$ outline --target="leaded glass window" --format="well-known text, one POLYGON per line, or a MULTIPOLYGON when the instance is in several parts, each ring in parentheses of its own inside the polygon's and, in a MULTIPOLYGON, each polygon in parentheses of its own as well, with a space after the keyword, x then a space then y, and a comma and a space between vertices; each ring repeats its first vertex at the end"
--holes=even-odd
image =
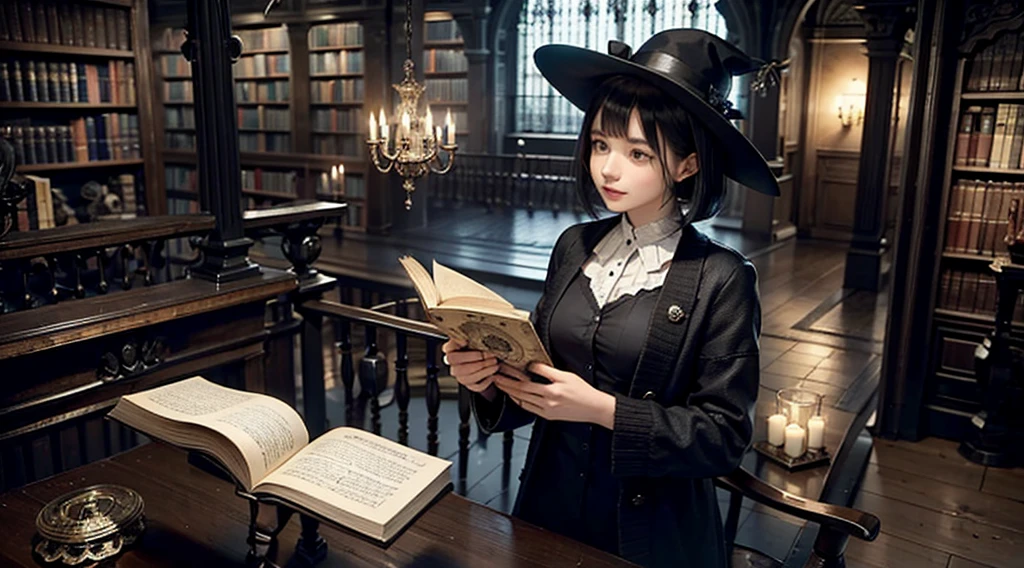
POLYGON ((538 47, 551 43, 569 44, 606 52, 608 41, 614 39, 624 41, 635 49, 657 32, 670 28, 689 27, 703 29, 724 38, 727 32, 724 19, 714 7, 715 0, 692 1, 688 3, 680 0, 554 0, 523 0, 518 26, 517 67, 518 71, 515 106, 516 130, 524 132, 563 133, 576 134, 581 126, 582 114, 547 83, 534 64, 533 53, 538 47))

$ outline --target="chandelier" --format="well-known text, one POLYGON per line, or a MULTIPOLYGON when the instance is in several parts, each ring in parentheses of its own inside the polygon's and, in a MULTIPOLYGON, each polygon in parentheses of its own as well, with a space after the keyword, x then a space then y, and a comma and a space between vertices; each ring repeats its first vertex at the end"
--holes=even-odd
POLYGON ((394 169, 403 179, 403 188, 406 192, 405 207, 408 211, 412 205, 412 194, 415 190, 415 180, 429 173, 445 174, 452 168, 457 147, 455 140, 456 131, 449 108, 446 115, 444 127, 435 124, 428 104, 422 117, 419 108, 419 100, 426 88, 415 80, 411 48, 412 44, 412 9, 411 0, 407 0, 405 17, 406 47, 406 58, 403 66, 404 78, 401 83, 391 85, 399 94, 400 102, 392 117, 396 119, 395 125, 390 125, 382 107, 377 118, 370 112, 368 150, 375 167, 380 173, 387 173, 394 169))

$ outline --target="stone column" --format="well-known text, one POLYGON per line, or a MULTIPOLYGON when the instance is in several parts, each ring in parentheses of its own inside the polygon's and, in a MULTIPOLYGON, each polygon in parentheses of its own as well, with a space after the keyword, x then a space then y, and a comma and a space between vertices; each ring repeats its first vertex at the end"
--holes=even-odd
POLYGON ((202 263, 191 271, 195 277, 217 282, 228 282, 259 273, 259 267, 248 260, 248 251, 253 242, 244 236, 242 209, 237 114, 232 66, 241 53, 241 42, 231 37, 230 8, 228 0, 189 0, 187 6, 187 40, 182 47, 183 54, 191 63, 195 103, 199 193, 202 209, 215 215, 216 225, 202 245, 202 263))
POLYGON ((888 247, 883 239, 886 226, 886 214, 888 187, 887 178, 889 164, 894 89, 897 78, 897 62, 904 52, 906 33, 915 20, 914 0, 866 0, 855 6, 865 23, 867 34, 866 44, 869 63, 863 134, 859 163, 853 235, 845 266, 844 287, 873 291, 879 290, 882 282, 882 259, 888 247))

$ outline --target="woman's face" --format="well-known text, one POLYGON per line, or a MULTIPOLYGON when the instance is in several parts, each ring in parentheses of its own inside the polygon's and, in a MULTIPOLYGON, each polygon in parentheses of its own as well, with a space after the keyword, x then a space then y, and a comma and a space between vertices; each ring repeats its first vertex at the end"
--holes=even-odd
MULTIPOLYGON (((613 137, 601 130, 601 110, 595 115, 590 134, 591 151, 589 167, 593 181, 607 209, 616 213, 626 213, 632 226, 640 226, 657 220, 667 215, 675 205, 663 173, 661 159, 646 141, 638 111, 633 109, 630 116, 627 137, 613 137)), ((697 172, 696 153, 682 159, 668 149, 666 153, 668 171, 676 183, 697 172)), ((666 144, 659 131, 659 144, 664 149, 666 144)))

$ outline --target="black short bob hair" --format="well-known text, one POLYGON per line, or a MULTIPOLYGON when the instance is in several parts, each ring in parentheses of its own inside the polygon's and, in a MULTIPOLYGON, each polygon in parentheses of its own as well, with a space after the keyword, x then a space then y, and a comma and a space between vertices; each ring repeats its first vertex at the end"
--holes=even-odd
POLYGON ((672 187, 672 198, 681 201, 684 225, 712 217, 720 211, 724 197, 725 186, 714 139, 698 122, 692 122, 688 113, 674 100, 655 87, 637 78, 619 75, 606 79, 597 90, 585 114, 576 149, 576 161, 577 193, 586 211, 593 217, 597 217, 598 208, 603 209, 603 202, 593 182, 589 166, 591 155, 591 130, 596 114, 602 110, 599 128, 609 136, 626 138, 632 109, 638 110, 645 138, 652 149, 659 158, 666 184, 672 187), (698 159, 699 173, 675 184, 667 167, 667 151, 673 152, 682 159, 696 151, 698 159), (669 148, 661 148, 657 134, 659 129, 669 148))

